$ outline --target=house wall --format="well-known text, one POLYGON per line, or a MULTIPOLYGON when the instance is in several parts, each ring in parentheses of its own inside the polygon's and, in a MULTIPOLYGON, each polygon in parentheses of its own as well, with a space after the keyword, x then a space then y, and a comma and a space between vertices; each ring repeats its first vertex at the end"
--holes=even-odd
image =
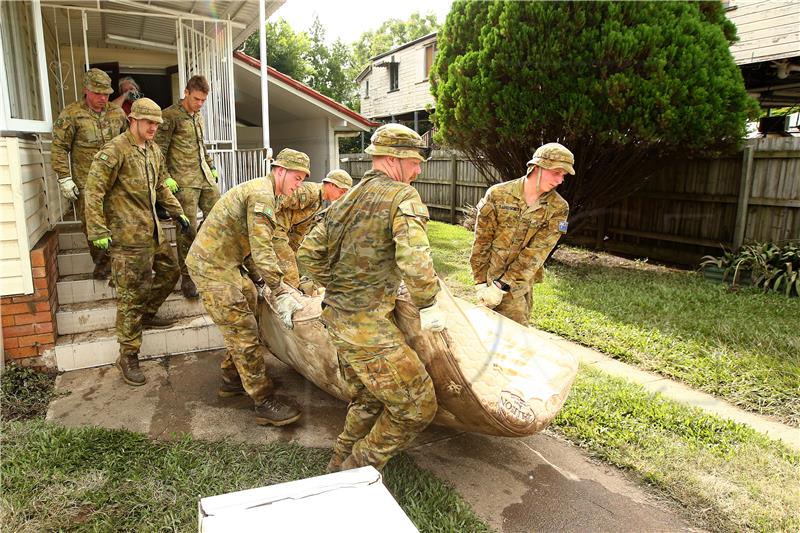
POLYGON ((44 159, 37 142, 13 137, 0 138, 0 295, 31 294, 34 290, 29 251, 50 228, 46 188, 44 159))
POLYGON ((436 101, 430 92, 430 85, 424 68, 425 52, 425 47, 436 42, 435 35, 429 39, 379 59, 373 62, 372 71, 360 83, 359 89, 361 94, 361 114, 371 119, 426 109, 427 105, 434 106, 436 101), (375 67, 378 63, 391 60, 392 56, 399 64, 399 89, 389 93, 389 67, 375 67), (369 96, 365 95, 366 80, 369 80, 369 96))
POLYGON ((728 4, 730 9, 726 14, 729 19, 736 24, 739 41, 729 48, 738 65, 797 56, 800 55, 800 3, 796 0, 731 0, 728 4))
MULTIPOLYGON (((284 148, 288 147, 307 153, 311 161, 311 175, 309 181, 321 182, 332 165, 330 144, 333 140, 328 122, 325 116, 313 119, 302 120, 280 123, 270 121, 270 140, 275 156, 284 148)), ((249 128, 254 130, 258 129, 260 135, 260 128, 249 128)))

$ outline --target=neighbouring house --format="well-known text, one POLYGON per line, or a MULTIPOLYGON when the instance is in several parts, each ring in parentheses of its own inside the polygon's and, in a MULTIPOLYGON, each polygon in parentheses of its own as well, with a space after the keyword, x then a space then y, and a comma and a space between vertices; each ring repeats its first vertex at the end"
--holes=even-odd
POLYGON ((437 33, 432 33, 402 45, 370 59, 370 64, 363 69, 356 79, 361 99, 361 114, 374 121, 381 122, 401 122, 423 134, 431 129, 429 118, 434 109, 435 101, 430 89, 429 75, 435 59, 437 33))
MULTIPOLYGON (((185 81, 194 74, 204 74, 213 88, 203 109, 208 146, 220 170, 222 189, 267 173, 267 154, 289 146, 308 152, 312 161, 312 180, 320 181, 329 170, 338 167, 338 139, 371 130, 377 124, 268 66, 263 80, 261 63, 236 50, 285 0, 214 1, 166 0, 26 0, 0 2, 0 298, 3 360, 65 370, 114 362, 117 346, 112 327, 115 313, 114 292, 105 282, 91 279, 88 249, 74 222, 71 205, 63 200, 49 162, 51 122, 66 105, 82 97, 82 75, 87 67, 98 67, 109 73, 115 86, 120 76, 134 76, 144 93, 164 108, 180 99, 185 81), (265 132, 262 126, 265 115, 269 124, 265 132)), ((144 357, 221 347, 221 338, 200 304, 169 299, 163 310, 183 321, 163 335, 146 332, 142 349, 144 357)))

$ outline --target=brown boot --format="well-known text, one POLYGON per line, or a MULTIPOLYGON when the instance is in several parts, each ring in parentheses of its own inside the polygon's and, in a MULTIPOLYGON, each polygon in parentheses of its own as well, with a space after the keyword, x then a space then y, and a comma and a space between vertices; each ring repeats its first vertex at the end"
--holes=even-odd
POLYGON ((340 467, 340 471, 343 471, 351 469, 358 468, 368 465, 366 464, 362 464, 351 454, 343 461, 340 467))
POLYGON ((342 470, 342 465, 347 457, 340 454, 335 451, 328 464, 326 469, 326 473, 331 473, 338 472, 342 470))
POLYGON ((140 386, 146 384, 146 379, 139 366, 138 354, 121 354, 116 361, 116 365, 122 375, 123 380, 128 384, 134 386, 140 386))
POLYGON ((236 382, 230 383, 223 380, 221 384, 218 389, 217 393, 218 397, 223 398, 228 398, 247 394, 241 382, 236 382))
POLYGON ((167 319, 159 318, 152 314, 148 314, 143 316, 142 320, 142 324, 143 328, 156 329, 166 329, 170 327, 175 324, 175 319, 167 319))
POLYGON ((298 420, 301 416, 301 412, 297 409, 276 399, 274 395, 269 397, 261 404, 255 406, 256 422, 260 425, 265 425, 282 426, 290 424, 298 420))
POLYGON ((193 299, 199 296, 196 286, 191 278, 187 276, 183 276, 181 283, 181 291, 184 297, 188 299, 193 299))

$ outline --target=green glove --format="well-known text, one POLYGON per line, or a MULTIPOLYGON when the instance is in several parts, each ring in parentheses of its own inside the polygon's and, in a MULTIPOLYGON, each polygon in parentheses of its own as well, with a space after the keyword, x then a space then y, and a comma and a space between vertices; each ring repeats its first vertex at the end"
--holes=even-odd
POLYGON ((164 183, 170 190, 173 194, 177 192, 179 188, 178 184, 177 183, 173 178, 169 177, 170 178, 165 179, 164 183))
POLYGON ((105 250, 108 249, 112 241, 110 237, 106 237, 98 239, 97 239, 93 241, 92 242, 95 247, 101 249, 105 250))
POLYGON ((218 182, 219 180, 219 173, 217 169, 216 168, 212 168, 211 171, 211 173, 215 180, 215 182, 218 182))

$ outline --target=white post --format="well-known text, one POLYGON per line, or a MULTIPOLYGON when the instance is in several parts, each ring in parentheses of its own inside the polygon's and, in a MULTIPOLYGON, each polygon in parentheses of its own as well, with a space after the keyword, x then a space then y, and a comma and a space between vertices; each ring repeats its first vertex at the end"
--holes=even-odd
POLYGON ((259 51, 260 65, 261 89, 262 127, 262 135, 263 147, 268 150, 270 149, 269 128, 269 115, 268 92, 267 69, 266 21, 265 4, 265 0, 259 0, 259 33, 260 47, 259 51))
POLYGON ((86 11, 82 10, 81 13, 82 17, 83 37, 83 41, 85 56, 85 71, 88 71, 90 67, 89 61, 88 46, 87 42, 88 22, 86 11))

